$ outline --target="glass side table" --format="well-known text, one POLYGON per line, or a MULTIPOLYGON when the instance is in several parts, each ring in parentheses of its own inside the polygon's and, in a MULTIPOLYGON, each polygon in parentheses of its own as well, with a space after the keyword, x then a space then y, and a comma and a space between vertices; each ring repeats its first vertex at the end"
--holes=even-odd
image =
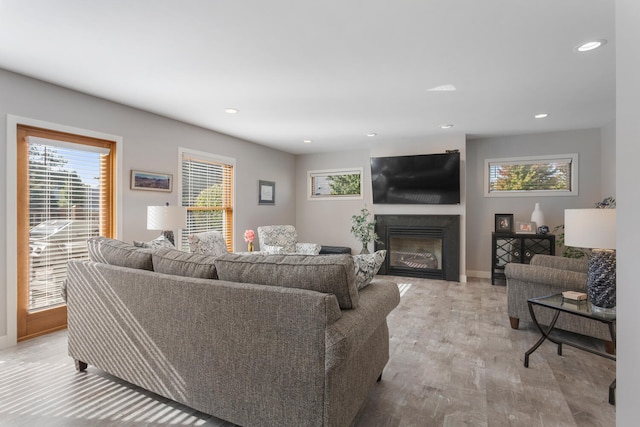
MULTIPOLYGON (((563 298, 562 294, 555 294, 553 295, 532 298, 527 301, 530 314, 534 323, 543 336, 525 353, 524 366, 529 368, 529 356, 547 339, 557 345, 557 354, 562 356, 562 345, 565 344, 578 349, 612 360, 616 361, 616 356, 576 343, 551 336, 553 330, 560 313, 566 313, 587 318, 607 324, 610 334, 614 349, 616 345, 616 337, 615 326, 616 318, 615 314, 606 314, 592 311, 590 302, 588 300, 576 301, 563 298), (554 314, 550 323, 546 329, 539 323, 536 317, 534 309, 536 305, 548 308, 554 310, 554 314)), ((609 403, 615 405, 615 396, 616 380, 615 377, 609 388, 609 403)))

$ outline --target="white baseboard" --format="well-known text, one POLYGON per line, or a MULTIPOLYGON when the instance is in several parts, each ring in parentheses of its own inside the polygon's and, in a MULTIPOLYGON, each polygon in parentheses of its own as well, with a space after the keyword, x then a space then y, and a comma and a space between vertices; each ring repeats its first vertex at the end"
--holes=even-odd
POLYGON ((0 337, 0 350, 12 347, 16 345, 17 343, 16 336, 4 335, 0 337))

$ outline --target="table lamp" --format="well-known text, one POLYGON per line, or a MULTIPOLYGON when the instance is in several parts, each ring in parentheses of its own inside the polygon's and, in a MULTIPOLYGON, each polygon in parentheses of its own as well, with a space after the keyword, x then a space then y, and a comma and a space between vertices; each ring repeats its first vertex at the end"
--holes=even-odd
POLYGON ((616 209, 565 209, 564 235, 565 245, 569 246, 592 249, 590 257, 587 278, 587 293, 591 302, 593 311, 609 314, 615 313, 616 301, 616 209))
POLYGON ((166 206, 147 206, 147 230, 160 230, 162 231, 161 235, 168 240, 175 246, 173 230, 186 228, 187 224, 187 211, 186 207, 180 206, 170 206, 167 202, 166 206))

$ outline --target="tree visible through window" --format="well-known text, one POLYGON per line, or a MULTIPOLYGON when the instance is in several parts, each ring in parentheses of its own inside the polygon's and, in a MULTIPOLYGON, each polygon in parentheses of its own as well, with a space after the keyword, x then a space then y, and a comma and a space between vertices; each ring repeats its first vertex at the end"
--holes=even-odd
POLYGON ((309 188, 309 198, 313 199, 330 198, 362 198, 362 169, 343 169, 339 170, 319 171, 310 171, 308 176, 309 188))
POLYGON ((515 159, 491 159, 486 161, 486 195, 492 196, 501 195, 539 195, 543 193, 547 195, 564 195, 577 193, 577 187, 574 182, 577 166, 577 153, 573 155, 519 158, 515 159))

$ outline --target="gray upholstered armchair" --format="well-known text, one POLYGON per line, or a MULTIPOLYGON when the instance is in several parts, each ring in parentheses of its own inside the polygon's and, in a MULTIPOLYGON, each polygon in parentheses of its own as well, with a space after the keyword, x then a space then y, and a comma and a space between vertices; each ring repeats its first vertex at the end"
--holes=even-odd
POLYGON ((281 254, 292 253, 310 255, 315 255, 319 254, 321 248, 321 244, 309 243, 299 243, 297 239, 297 233, 295 227, 291 225, 272 225, 268 226, 257 227, 258 239, 260 247, 260 251, 272 254, 281 254))
MULTIPOLYGON (((560 293, 567 290, 586 292, 586 275, 588 264, 587 259, 573 259, 556 256, 544 255, 535 255, 529 264, 508 263, 505 267, 505 272, 507 284, 507 303, 508 315, 513 329, 518 329, 520 322, 532 322, 528 308, 527 300, 536 297, 560 293)), ((605 324, 577 316, 568 316, 562 313, 555 324, 557 328, 601 339, 610 345, 610 336, 608 328, 605 324)), ((552 316, 551 310, 540 308, 536 308, 536 316, 541 324, 548 325, 552 316)))
POLYGON ((190 251, 194 253, 218 256, 229 252, 223 235, 220 231, 208 231, 189 235, 188 239, 190 251))

